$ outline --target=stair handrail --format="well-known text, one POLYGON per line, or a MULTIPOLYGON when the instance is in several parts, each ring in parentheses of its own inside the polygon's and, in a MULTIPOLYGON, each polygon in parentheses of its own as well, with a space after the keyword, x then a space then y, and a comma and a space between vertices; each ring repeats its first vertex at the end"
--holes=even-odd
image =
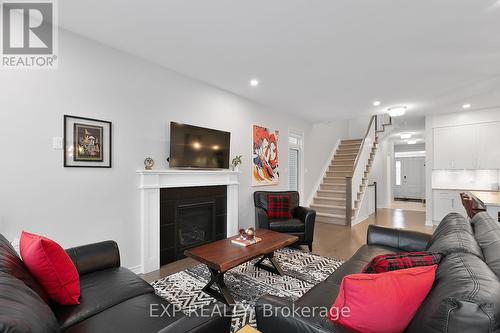
POLYGON ((369 159, 373 145, 376 139, 377 121, 377 114, 371 117, 365 136, 362 141, 354 162, 352 176, 346 178, 346 221, 347 225, 352 225, 353 216, 352 211, 356 201, 358 192, 362 184, 363 174, 366 169, 366 164, 362 163, 358 168, 358 164, 360 160, 365 161, 367 164, 369 159))
MULTIPOLYGON (((353 166, 353 173, 356 168, 362 151, 366 140, 370 133, 370 130, 374 121, 377 122, 377 116, 375 115, 373 115, 370 120, 366 133, 363 139, 359 150, 354 163, 353 166)), ((375 124, 375 130, 377 125, 378 124, 375 124)))

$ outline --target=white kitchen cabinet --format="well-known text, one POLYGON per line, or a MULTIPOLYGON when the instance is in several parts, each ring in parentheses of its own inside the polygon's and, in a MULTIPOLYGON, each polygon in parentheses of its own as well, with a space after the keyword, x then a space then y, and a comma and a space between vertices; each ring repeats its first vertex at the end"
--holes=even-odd
POLYGON ((487 123, 434 128, 433 135, 434 158, 433 169, 465 170, 486 169, 500 169, 500 135, 500 122, 487 123))
POLYGON ((476 151, 477 165, 476 169, 500 169, 500 122, 481 124, 476 126, 476 151))
POLYGON ((453 142, 455 129, 454 127, 444 127, 440 128, 435 128, 434 131, 433 145, 434 149, 434 169, 453 169, 453 163, 454 155, 451 148, 450 142, 453 142))
POLYGON ((448 214, 452 212, 460 213, 464 216, 467 216, 464 208, 461 202, 460 195, 461 191, 447 190, 434 190, 433 193, 433 218, 432 218, 434 222, 440 222, 448 214))

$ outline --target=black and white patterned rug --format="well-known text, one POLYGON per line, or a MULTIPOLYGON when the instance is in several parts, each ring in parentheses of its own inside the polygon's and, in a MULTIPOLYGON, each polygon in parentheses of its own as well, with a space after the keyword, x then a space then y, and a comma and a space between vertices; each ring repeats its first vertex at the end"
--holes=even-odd
MULTIPOLYGON (((225 282, 236 302, 233 315, 231 332, 235 332, 247 324, 255 327, 254 305, 258 298, 266 294, 283 297, 293 301, 301 296, 315 285, 324 280, 338 268, 343 262, 333 258, 319 256, 299 249, 285 248, 275 252, 275 256, 283 268, 285 275, 281 276, 253 267, 256 259, 236 267, 225 274, 225 282)), ((153 282, 152 285, 158 295, 166 299, 186 313, 192 312, 196 309, 216 302, 217 301, 200 290, 209 282, 210 274, 206 266, 201 264, 194 267, 153 282)))

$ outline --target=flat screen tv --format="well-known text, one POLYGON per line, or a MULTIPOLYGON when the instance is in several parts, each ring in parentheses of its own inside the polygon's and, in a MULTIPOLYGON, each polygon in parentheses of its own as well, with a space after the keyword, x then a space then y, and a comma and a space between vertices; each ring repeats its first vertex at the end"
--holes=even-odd
POLYGON ((230 133, 222 131, 200 127, 173 122, 170 123, 170 167, 175 168, 191 168, 214 169, 229 169, 230 140, 230 133))

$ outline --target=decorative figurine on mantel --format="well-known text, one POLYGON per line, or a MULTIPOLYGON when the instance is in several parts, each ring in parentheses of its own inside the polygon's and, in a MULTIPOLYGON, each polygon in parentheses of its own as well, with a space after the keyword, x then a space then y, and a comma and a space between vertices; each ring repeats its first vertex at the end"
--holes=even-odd
POLYGON ((154 165, 155 164, 153 159, 149 157, 144 160, 145 170, 152 170, 152 169, 154 165))
POLYGON ((239 165, 242 164, 242 155, 237 155, 232 159, 231 166, 232 171, 239 171, 239 165))

